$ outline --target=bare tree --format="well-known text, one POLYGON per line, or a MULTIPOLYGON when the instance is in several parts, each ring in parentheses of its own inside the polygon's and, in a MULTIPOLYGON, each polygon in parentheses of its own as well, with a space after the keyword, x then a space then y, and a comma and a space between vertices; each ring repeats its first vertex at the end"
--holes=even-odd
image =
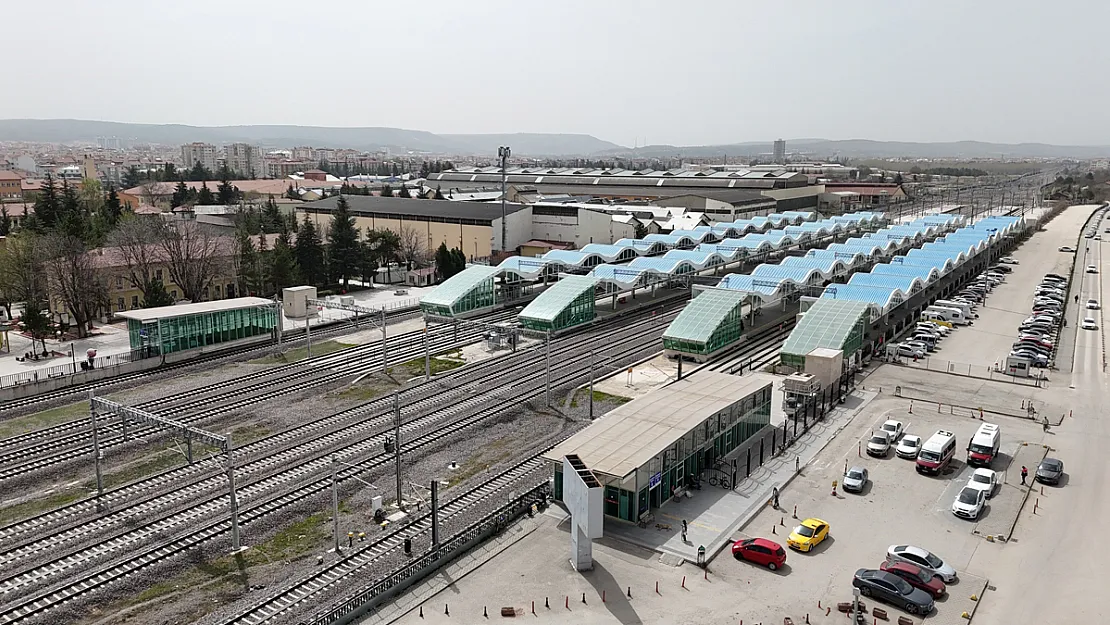
POLYGON ((398 249, 398 253, 400 260, 406 264, 409 269, 416 268, 427 264, 428 256, 428 250, 424 240, 424 236, 420 232, 413 228, 407 226, 402 223, 398 233, 399 244, 398 249))
POLYGON ((152 179, 146 179, 140 185, 140 195, 148 205, 155 206, 157 200, 160 196, 161 185, 164 184, 152 179))
POLYGON ((213 277, 222 274, 222 264, 233 256, 233 243, 230 239, 217 237, 205 228, 193 222, 185 222, 174 228, 167 229, 167 233, 160 243, 172 281, 180 287, 184 298, 194 302, 199 301, 203 298, 204 289, 209 286, 213 277))
POLYGON ((0 288, 4 293, 6 299, 13 302, 26 302, 30 300, 44 301, 46 295, 43 277, 43 263, 42 250, 37 237, 29 233, 22 233, 7 239, 5 245, 0 248, 0 288))
POLYGON ((168 228, 155 216, 134 216, 122 221, 109 238, 109 243, 118 253, 127 270, 131 286, 142 291, 144 302, 148 299, 149 291, 152 287, 157 267, 166 262, 162 243, 168 232, 168 228))
POLYGON ((43 241, 44 252, 48 259, 45 264, 49 292, 55 302, 64 305, 77 331, 78 336, 82 338, 87 336, 92 320, 107 303, 107 290, 100 281, 94 265, 92 257, 82 241, 76 237, 59 234, 53 234, 46 237, 43 241))

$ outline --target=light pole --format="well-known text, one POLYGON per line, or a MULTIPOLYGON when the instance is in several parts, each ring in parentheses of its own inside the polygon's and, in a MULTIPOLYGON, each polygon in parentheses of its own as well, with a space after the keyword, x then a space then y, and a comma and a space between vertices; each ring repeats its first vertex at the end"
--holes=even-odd
POLYGON ((507 161, 511 154, 511 148, 508 146, 502 146, 498 148, 498 156, 500 160, 501 172, 501 186, 502 194, 501 199, 502 219, 501 228, 502 232, 501 249, 502 253, 506 250, 507 242, 507 200, 506 196, 507 192, 507 161))

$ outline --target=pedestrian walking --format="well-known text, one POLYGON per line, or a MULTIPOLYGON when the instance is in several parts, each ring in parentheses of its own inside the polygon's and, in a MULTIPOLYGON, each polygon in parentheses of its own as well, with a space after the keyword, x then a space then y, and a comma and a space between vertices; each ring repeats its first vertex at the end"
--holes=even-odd
POLYGON ((1022 485, 1026 485, 1027 475, 1028 477, 1028 471, 1026 467, 1022 465, 1021 470, 1021 483, 1022 485))
POLYGON ((777 487, 773 487, 773 508, 777 510, 779 507, 779 491, 777 487))

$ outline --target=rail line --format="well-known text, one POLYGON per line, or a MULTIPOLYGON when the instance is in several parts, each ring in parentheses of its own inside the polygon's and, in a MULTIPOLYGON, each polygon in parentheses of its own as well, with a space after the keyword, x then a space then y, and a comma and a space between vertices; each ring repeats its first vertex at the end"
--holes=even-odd
MULTIPOLYGON (((0 402, 0 414, 73 396, 85 396, 91 390, 100 390, 136 381, 141 381, 157 375, 207 364, 231 360, 238 360, 250 355, 267 351, 278 345, 276 340, 271 339, 209 353, 190 360, 161 366, 157 368, 139 372, 124 374, 35 395, 30 397, 0 402)), ((331 336, 352 332, 351 325, 359 321, 366 321, 370 317, 363 315, 356 315, 349 318, 323 323, 312 328, 312 338, 331 336)), ((418 309, 404 308, 387 313, 387 323, 395 323, 419 317, 421 313, 418 309)), ((291 344, 302 341, 306 338, 304 329, 296 329, 288 332, 283 332, 282 345, 291 344)))
MULTIPOLYGON (((376 370, 381 361, 367 359, 381 356, 380 344, 372 343, 250 374, 244 377, 217 383, 193 391, 139 404, 139 408, 159 413, 185 423, 194 424, 247 406, 376 370), (202 397, 168 409, 163 406, 198 395, 202 397), (221 394, 203 398, 206 391, 229 389, 221 394), (186 413, 206 406, 213 407, 191 414, 186 413)), ((80 419, 0 441, 0 482, 22 476, 79 458, 92 452, 91 433, 87 420, 80 419)), ((98 422, 101 449, 107 449, 146 437, 159 431, 154 427, 132 427, 124 439, 122 425, 105 414, 98 422)), ((401 343, 388 346, 390 360, 399 363, 423 355, 422 330, 396 337, 401 343)), ((449 327, 429 332, 430 351, 439 352, 446 348, 472 342, 480 336, 481 330, 469 329, 459 330, 459 343, 453 342, 449 327)), ((502 320, 507 313, 491 319, 502 320)))
MULTIPOLYGON (((311 601, 316 601, 356 575, 363 573, 388 555, 400 549, 406 536, 411 539, 425 532, 430 520, 424 518, 350 555, 313 572, 239 611, 231 618, 221 620, 221 624, 246 623, 257 625, 268 622, 276 618, 292 616, 291 612, 311 601)), ((794 323, 790 320, 781 327, 767 328, 751 336, 749 341, 709 362, 707 370, 727 369, 730 363, 760 361, 769 362, 777 352, 794 323)), ((541 463, 537 453, 509 470, 504 475, 533 463, 541 463)), ((543 471, 535 485, 541 484, 547 480, 547 473, 543 471)), ((361 586, 370 586, 366 581, 360 581, 361 586)), ((492 482, 499 480, 502 476, 498 476, 492 482)), ((695 375, 700 368, 690 374, 695 375)))
MULTIPOLYGON (((78 553, 60 557, 45 565, 0 582, 0 596, 20 590, 18 603, 0 614, 0 623, 18 622, 180 553, 228 531, 228 521, 211 521, 215 512, 224 507, 222 497, 215 497, 174 516, 178 523, 160 519, 78 553), (46 578, 63 572, 72 573, 88 568, 90 562, 108 554, 124 554, 121 562, 103 564, 58 588, 32 592, 29 586, 41 583, 46 578), (189 528, 184 535, 150 547, 141 546, 142 537, 161 534, 186 523, 189 528)), ((464 398, 455 402, 450 410, 438 410, 402 425, 404 449, 409 452, 440 442, 446 438, 514 408, 521 402, 542 393, 544 372, 538 367, 521 367, 509 362, 506 390, 491 397, 473 394, 478 388, 462 386, 464 398), (417 433, 423 427, 430 431, 417 433)), ((243 501, 255 501, 244 508, 240 521, 245 525, 327 489, 331 478, 319 478, 281 493, 268 493, 326 467, 326 460, 321 459, 256 482, 243 489, 243 501)), ((626 321, 609 345, 610 358, 631 360, 656 350, 663 323, 674 317, 673 307, 667 314, 645 318, 633 323, 626 321), (657 332, 645 332, 644 325, 656 325, 657 332)), ((361 464, 359 470, 382 467, 392 461, 392 454, 380 453, 383 436, 374 436, 343 449, 345 458, 372 452, 378 452, 361 464)), ((589 374, 589 364, 584 358, 569 358, 554 367, 553 378, 559 388, 589 374)), ((585 335, 569 350, 580 355, 597 348, 596 336, 585 335)), ((340 479, 348 479, 357 469, 347 468, 340 471, 340 479)))

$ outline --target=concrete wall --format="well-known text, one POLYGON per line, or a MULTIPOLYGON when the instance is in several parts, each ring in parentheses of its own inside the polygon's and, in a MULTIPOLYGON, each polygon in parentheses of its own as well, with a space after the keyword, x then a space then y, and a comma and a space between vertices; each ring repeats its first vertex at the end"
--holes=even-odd
POLYGON ((613 243, 622 238, 633 238, 635 234, 635 226, 613 221, 610 213, 578 208, 576 214, 564 216, 543 214, 533 216, 531 226, 531 238, 536 239, 572 243, 577 249, 591 243, 613 243))
POLYGON ((501 243, 502 229, 500 216, 492 221, 490 245, 492 250, 515 252, 522 244, 536 237, 532 237, 532 210, 530 206, 507 215, 508 224, 506 229, 507 245, 503 247, 501 243))

